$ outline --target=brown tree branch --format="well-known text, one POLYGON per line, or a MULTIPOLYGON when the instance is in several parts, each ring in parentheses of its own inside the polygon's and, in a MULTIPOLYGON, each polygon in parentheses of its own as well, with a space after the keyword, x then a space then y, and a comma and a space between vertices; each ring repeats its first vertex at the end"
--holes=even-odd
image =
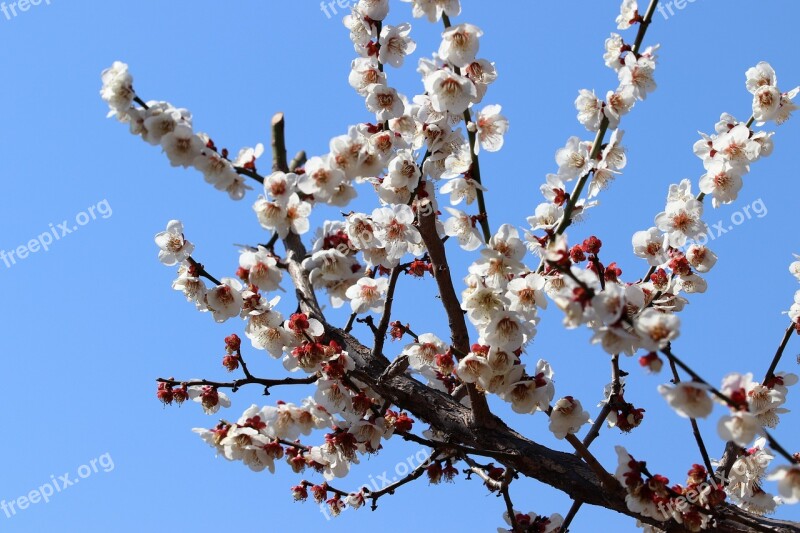
MULTIPOLYGON (((444 245, 438 234, 436 227, 436 213, 431 209, 419 214, 419 230, 429 255, 432 267, 432 272, 438 287, 443 307, 447 315, 451 334, 451 343, 454 349, 462 353, 468 353, 470 349, 469 335, 463 311, 453 285, 444 245)), ((473 384, 466 384, 473 412, 472 424, 479 425, 491 424, 493 418, 485 398, 476 388, 473 384)))
POLYGON ((180 380, 160 378, 156 380, 159 383, 164 383, 173 386, 210 386, 216 388, 225 388, 230 389, 234 392, 246 385, 256 384, 265 387, 264 395, 269 395, 268 389, 277 386, 300 385, 305 385, 315 383, 318 378, 315 374, 304 378, 263 379, 265 378, 248 377, 228 382, 221 382, 205 380, 180 380))

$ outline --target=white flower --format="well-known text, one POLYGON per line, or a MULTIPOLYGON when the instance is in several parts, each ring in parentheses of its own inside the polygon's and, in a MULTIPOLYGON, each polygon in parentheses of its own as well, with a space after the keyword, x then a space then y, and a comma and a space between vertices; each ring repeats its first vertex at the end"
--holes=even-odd
POLYGON ((435 335, 430 333, 420 334, 416 342, 409 344, 401 352, 407 356, 410 366, 417 370, 422 370, 426 368, 432 368, 436 366, 436 354, 443 354, 448 351, 449 347, 447 344, 435 335))
POLYGON ((510 303, 508 310, 520 313, 528 318, 533 318, 536 314, 536 308, 546 309, 547 305, 547 301, 544 290, 546 283, 546 279, 537 273, 533 272, 523 277, 514 279, 508 282, 506 296, 510 303))
POLYGON ((563 439, 569 434, 577 433, 583 425, 589 422, 590 417, 589 413, 582 408, 580 401, 570 396, 558 400, 554 405, 550 418, 549 428, 556 438, 563 439))
POLYGON ((787 93, 783 93, 781 99, 781 106, 775 119, 776 124, 780 125, 787 121, 791 116, 792 112, 800 109, 793 101, 800 92, 800 87, 796 87, 796 88, 787 93))
POLYGON ((707 273, 716 264, 717 260, 716 254, 706 247, 701 245, 693 244, 687 250, 685 255, 690 265, 700 273, 707 273))
POLYGON ((403 23, 398 26, 392 26, 388 25, 384 26, 381 32, 380 39, 381 46, 378 57, 379 61, 384 64, 399 68, 403 65, 405 56, 409 55, 415 51, 416 47, 416 43, 408 37, 411 31, 411 25, 407 23, 403 23))
POLYGON ((508 311, 502 311, 493 315, 490 321, 482 330, 482 338, 486 344, 494 348, 512 352, 520 348, 535 336, 536 330, 533 322, 530 322, 520 315, 516 313, 508 311))
POLYGON ((777 86, 777 78, 774 70, 768 62, 760 62, 758 65, 747 70, 745 74, 746 78, 746 86, 748 91, 755 95, 759 88, 766 86, 777 86))
POLYGON ((703 193, 712 195, 712 203, 714 207, 718 207, 722 204, 729 204, 735 201, 742 187, 742 177, 739 171, 733 168, 729 162, 716 160, 708 164, 707 173, 700 178, 700 189, 703 193))
POLYGON ((623 0, 620 9, 620 14, 616 17, 617 29, 622 30, 629 29, 635 23, 638 16, 638 2, 635 0, 623 0))
POLYGON ((578 112, 577 119, 588 131, 597 131, 604 115, 603 110, 603 103, 593 92, 586 89, 580 89, 579 95, 575 101, 575 105, 578 112))
POLYGON ((402 96, 398 94, 395 89, 384 85, 374 84, 367 87, 367 92, 366 105, 368 110, 376 114, 376 119, 380 122, 384 122, 402 116, 404 112, 405 106, 402 96))
POLYGON ((463 300, 462 307, 467 313, 469 319, 473 324, 480 325, 488 324, 496 313, 502 312, 509 303, 496 288, 487 286, 481 279, 477 286, 469 288, 463 292, 462 298, 463 300))
POLYGON ((209 291, 206 296, 206 302, 214 317, 215 321, 220 323, 239 315, 241 311, 243 303, 243 298, 241 293, 242 287, 241 283, 237 280, 232 278, 221 278, 221 284, 209 291))
MULTIPOLYGON (((749 163, 757 159, 760 154, 760 144, 750 138, 752 133, 749 128, 743 124, 739 124, 732 129, 727 133, 721 135, 713 141, 712 147, 716 152, 714 158, 727 161, 733 166, 739 168, 747 168, 749 163)), ((712 159, 706 159, 704 162, 707 166, 711 164, 712 159)))
POLYGON ((792 504, 800 502, 800 466, 796 464, 789 466, 780 466, 766 478, 771 481, 777 481, 778 485, 778 491, 785 503, 792 504))
POLYGON ((335 380, 320 379, 316 382, 317 390, 314 396, 315 401, 329 412, 333 414, 336 413, 342 413, 352 409, 352 399, 346 388, 339 381, 335 380))
POLYGON ((475 146, 476 155, 479 151, 480 147, 490 152, 496 152, 500 150, 504 143, 504 135, 508 130, 509 124, 507 119, 501 113, 501 106, 497 105, 488 105, 481 110, 476 116, 477 136, 479 142, 475 146))
POLYGON ((521 372, 518 379, 512 381, 507 390, 500 395, 504 400, 511 403, 513 411, 523 414, 532 413, 537 410, 546 411, 555 394, 555 389, 552 379, 553 373, 549 363, 540 359, 536 365, 535 376, 522 379, 521 372))
POLYGON ((701 219, 703 211, 703 204, 695 198, 683 201, 672 201, 667 204, 666 210, 655 217, 655 223, 658 229, 668 234, 667 241, 670 246, 677 248, 684 246, 689 238, 694 238, 704 232, 706 227, 701 219))
POLYGON ((617 323, 626 309, 627 304, 625 296, 625 289, 618 284, 609 282, 602 291, 597 292, 592 299, 592 309, 596 312, 598 317, 603 324, 611 326, 617 323))
POLYGON ((465 200, 467 205, 471 205, 476 199, 478 190, 484 191, 488 190, 475 180, 462 177, 458 177, 448 180, 440 189, 441 194, 450 194, 450 205, 457 205, 465 200))
POLYGON ((753 496, 760 488, 766 469, 774 457, 766 448, 766 439, 762 437, 756 440, 754 447, 748 450, 746 454, 738 457, 731 467, 729 475, 729 482, 726 488, 727 492, 737 499, 753 496))
POLYGON ((443 60, 451 63, 455 66, 461 68, 465 67, 475 61, 479 46, 479 38, 484 34, 479 28, 471 24, 464 23, 447 29, 442 34, 442 42, 439 49, 439 55, 443 60))
POLYGON ((736 504, 742 509, 757 516, 764 516, 774 513, 778 506, 784 503, 780 498, 767 493, 760 489, 756 489, 752 495, 739 499, 734 499, 736 504))
POLYGON ((251 314, 245 330, 245 334, 251 341, 252 346, 257 349, 265 350, 274 358, 280 358, 283 354, 284 347, 290 346, 293 342, 292 334, 284 329, 282 325, 284 322, 283 315, 278 311, 270 307, 261 311, 256 314, 251 314))
POLYGON ((172 132, 178 124, 191 125, 190 121, 187 119, 188 111, 175 109, 168 104, 157 105, 147 110, 147 116, 144 120, 143 125, 143 139, 151 145, 159 145, 162 137, 168 133, 172 132))
POLYGON ((708 417, 713 409, 713 402, 708 394, 708 387, 704 384, 693 382, 681 382, 672 387, 665 385, 660 385, 658 388, 659 392, 673 409, 681 416, 685 418, 704 418, 708 417))
POLYGON ((205 297, 207 289, 202 279, 193 274, 193 268, 186 263, 182 263, 179 268, 178 273, 178 277, 173 282, 172 287, 174 290, 181 291, 189 302, 194 302, 199 311, 206 311, 207 307, 205 303, 205 297))
POLYGON ((465 142, 460 144, 447 155, 444 164, 444 170, 440 177, 444 179, 450 179, 466 175, 472 167, 473 161, 473 156, 469 148, 469 144, 465 142))
POLYGON ((782 96, 781 92, 776 86, 765 86, 758 87, 758 90, 754 93, 752 106, 753 110, 753 117, 758 125, 762 125, 768 121, 777 119, 778 114, 781 106, 782 96))
POLYGON ((615 91, 609 91, 606 96, 607 104, 603 109, 603 113, 608 120, 610 129, 616 129, 619 125, 621 117, 627 114, 634 107, 636 99, 634 88, 628 85, 622 85, 615 91))
POLYGON ((634 234, 632 239, 633 251, 635 255, 644 259, 652 266, 658 266, 666 263, 668 259, 664 245, 665 237, 663 233, 656 227, 652 227, 646 231, 639 231, 634 234))
POLYGON ((545 202, 538 205, 535 210, 534 215, 526 219, 531 226, 533 230, 548 229, 554 228, 561 220, 563 213, 563 209, 562 207, 550 202, 545 202))
POLYGON ((198 135, 195 135, 190 127, 184 124, 179 124, 170 132, 164 135, 161 139, 161 145, 164 152, 170 160, 170 164, 175 167, 180 166, 186 168, 192 165, 195 160, 203 151, 205 144, 198 135))
POLYGON ((590 147, 591 143, 584 142, 579 138, 574 136, 569 138, 565 147, 558 150, 556 154, 556 162, 559 166, 558 175, 562 180, 569 181, 586 174, 594 166, 595 162, 590 159, 590 147))
POLYGON ((723 417, 719 420, 717 428, 720 438, 725 441, 734 441, 738 446, 746 447, 762 429, 756 416, 747 412, 739 411, 723 417))
POLYGON ((445 235, 457 238, 462 249, 468 251, 472 251, 481 246, 482 240, 479 231, 476 229, 470 216, 464 212, 448 207, 443 208, 453 216, 445 221, 444 226, 445 235))
POLYGON ((459 361, 457 369, 457 373, 460 379, 466 383, 475 383, 479 381, 484 381, 492 377, 492 370, 485 357, 481 354, 470 353, 459 361))
POLYGON ((622 50, 624 46, 624 41, 620 35, 616 33, 612 33, 610 37, 606 39, 604 44, 605 50, 604 56, 605 65, 610 68, 615 70, 615 71, 620 69, 623 63, 621 60, 622 50))
POLYGON ((268 292, 278 289, 282 276, 282 272, 277 266, 277 261, 269 252, 266 248, 259 246, 256 251, 244 251, 239 258, 239 266, 247 271, 248 279, 249 283, 256 286, 260 289, 268 292))
POLYGON ((265 178, 263 185, 265 194, 281 204, 286 205, 291 195, 295 190, 296 183, 298 178, 296 174, 292 173, 286 173, 279 171, 275 171, 265 178))
POLYGON ((796 279, 800 282, 800 255, 794 254, 796 261, 790 265, 789 270, 796 279))
POLYGON ((188 258, 194 250, 194 245, 185 239, 183 233, 183 226, 181 222, 177 220, 172 220, 168 223, 166 231, 158 233, 155 237, 155 242, 160 247, 159 257, 159 261, 166 266, 171 266, 181 262, 188 258))
POLYGON ((301 235, 307 232, 310 228, 308 217, 311 212, 311 204, 301 200, 296 193, 292 193, 285 205, 279 201, 269 201, 262 197, 257 200, 253 207, 256 212, 260 224, 266 229, 277 232, 280 238, 285 238, 291 232, 301 235))
POLYGON ((408 149, 398 151, 389 163, 386 179, 392 187, 414 189, 418 186, 421 171, 415 160, 413 152, 408 149))
POLYGON ((379 246, 381 244, 377 241, 376 232, 377 228, 366 214, 360 213, 352 213, 346 218, 345 230, 351 245, 357 249, 366 249, 379 246))
POLYGON ((494 64, 484 59, 479 59, 467 66, 464 70, 465 75, 476 84, 478 96, 478 101, 482 101, 488 89, 488 86, 497 80, 497 72, 494 64))
POLYGON ((375 312, 379 312, 383 309, 385 295, 388 289, 388 280, 384 278, 373 279, 368 277, 362 277, 358 282, 347 289, 346 296, 351 300, 351 307, 354 313, 363 313, 370 309, 375 312))
POLYGON ((426 15, 430 22, 438 22, 442 17, 442 13, 446 14, 450 17, 457 17, 461 12, 460 0, 402 0, 403 2, 412 3, 413 7, 412 13, 415 18, 420 18, 426 15))
POLYGON ((300 191, 308 195, 312 195, 316 201, 326 202, 330 200, 336 192, 338 187, 344 182, 345 176, 344 172, 331 166, 328 158, 312 157, 305 163, 305 173, 297 179, 297 186, 300 191))
POLYGON ((639 336, 643 348, 649 351, 658 351, 665 348, 669 342, 673 340, 679 336, 680 319, 677 316, 660 312, 652 308, 647 308, 636 318, 635 325, 635 329, 639 336))
POLYGON ((205 181, 219 190, 226 190, 237 181, 238 176, 231 162, 212 149, 205 148, 196 156, 191 165, 204 174, 205 181))
POLYGON ((380 71, 378 60, 371 56, 357 58, 353 60, 349 77, 349 83, 357 92, 363 96, 367 96, 369 93, 368 88, 372 85, 386 85, 386 77, 385 73, 380 71))
POLYGON ((389 11, 389 0, 358 0, 357 9, 366 16, 375 21, 381 21, 385 19, 389 11))
POLYGON ((448 70, 439 70, 426 76, 424 81, 425 89, 430 96, 433 109, 438 112, 447 112, 458 115, 462 114, 470 105, 477 100, 477 91, 473 82, 466 78, 448 70))
POLYGON ((240 149, 233 163, 235 167, 255 166, 256 161, 264 154, 264 146, 262 143, 258 143, 255 147, 245 147, 240 149))
POLYGON ((651 59, 642 56, 638 60, 633 53, 626 54, 624 66, 619 71, 618 75, 621 85, 632 87, 635 98, 642 100, 646 99, 648 93, 653 92, 657 87, 654 78, 654 65, 651 59))
MULTIPOLYGON (((518 517, 518 523, 520 514, 526 518, 528 524, 535 524, 536 532, 547 533, 558 533, 561 529, 564 519, 560 514, 554 513, 548 517, 540 516, 534 512, 529 513, 525 515, 515 510, 511 511, 518 517)), ((510 526, 512 526, 512 522, 506 511, 503 515, 504 521, 510 526)), ((498 533, 514 533, 514 531, 498 528, 498 533)))
POLYGON ((133 78, 128 71, 128 65, 119 61, 115 61, 112 66, 102 72, 101 77, 103 85, 100 92, 102 99, 108 103, 110 110, 107 117, 117 116, 120 119, 126 116, 127 112, 131 107, 134 99, 136 95, 133 88, 133 78))
POLYGON ((413 225, 415 216, 410 206, 403 204, 375 209, 372 214, 372 219, 378 226, 377 236, 381 244, 386 250, 388 259, 397 262, 406 254, 410 246, 420 244, 421 236, 419 232, 413 225))

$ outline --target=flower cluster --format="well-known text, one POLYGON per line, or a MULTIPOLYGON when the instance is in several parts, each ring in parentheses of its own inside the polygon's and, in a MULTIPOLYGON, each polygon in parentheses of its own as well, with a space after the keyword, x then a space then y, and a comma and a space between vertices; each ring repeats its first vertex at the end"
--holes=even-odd
POLYGON ((548 533, 555 533, 559 532, 564 521, 563 517, 559 513, 552 514, 550 517, 537 515, 536 513, 523 513, 513 510, 514 516, 513 522, 507 511, 502 517, 508 526, 512 526, 516 525, 516 528, 508 529, 498 528, 498 533, 520 533, 525 532, 548 533))
POLYGON ((752 373, 745 374, 731 373, 723 378, 721 390, 724 395, 733 400, 733 405, 729 404, 732 413, 721 418, 718 424, 718 433, 722 439, 734 442, 740 446, 747 446, 765 428, 775 428, 780 421, 779 415, 789 412, 784 406, 789 386, 798 383, 798 375, 780 372, 770 376, 765 383, 754 382, 752 373))
POLYGON ((121 122, 128 124, 132 134, 139 136, 150 145, 160 145, 172 166, 192 167, 203 173, 206 181, 219 190, 227 192, 232 199, 241 200, 250 187, 245 185, 243 177, 237 173, 237 168, 254 168, 255 160, 264 147, 242 149, 234 161, 229 160, 227 150, 218 151, 213 142, 206 134, 193 132, 191 113, 185 109, 175 107, 168 102, 158 101, 143 102, 137 97, 133 87, 133 79, 126 64, 118 61, 102 73, 101 95, 110 107, 109 117, 114 116, 121 122), (138 103, 142 107, 136 107, 133 103, 138 103))
MULTIPOLYGON (((689 472, 685 486, 678 484, 670 486, 668 478, 657 474, 653 476, 647 469, 646 463, 635 459, 622 446, 617 446, 618 464, 615 476, 627 491, 626 502, 629 509, 643 516, 662 522, 673 520, 689 531, 700 531, 714 525, 709 510, 724 502, 726 495, 718 483, 708 481, 708 474, 704 467, 695 464, 689 472)), ((662 531, 653 527, 652 531, 662 531)))
MULTIPOLYGON (((789 317, 795 325, 797 332, 800 333, 800 289, 794 294, 794 302, 788 312, 789 317)), ((795 255, 796 261, 790 265, 790 271, 800 282, 800 256, 795 255)))

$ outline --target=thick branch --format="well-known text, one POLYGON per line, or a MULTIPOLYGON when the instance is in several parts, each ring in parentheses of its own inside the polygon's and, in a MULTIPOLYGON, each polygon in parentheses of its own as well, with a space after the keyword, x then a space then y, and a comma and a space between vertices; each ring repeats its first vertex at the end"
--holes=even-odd
MULTIPOLYGON (((453 285, 444 245, 438 234, 436 227, 436 214, 430 209, 419 214, 419 230, 429 255, 432 267, 432 272, 436 281, 443 306, 447 315, 451 334, 451 342, 454 349, 462 353, 470 352, 469 334, 463 312, 453 285)), ((473 384, 466 384, 467 389, 470 399, 474 416, 473 421, 476 425, 490 423, 492 416, 489 410, 485 397, 479 393, 473 384)))

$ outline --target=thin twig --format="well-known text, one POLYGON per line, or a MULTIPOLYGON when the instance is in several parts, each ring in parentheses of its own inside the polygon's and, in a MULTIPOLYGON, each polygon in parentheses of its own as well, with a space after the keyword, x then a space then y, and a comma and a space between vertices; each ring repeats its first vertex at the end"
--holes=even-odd
MULTIPOLYGON (((714 470, 706 447, 698 426, 696 419, 690 417, 689 419, 691 424, 694 436, 709 476, 713 476, 714 470)), ((682 382, 676 365, 673 359, 670 359, 669 361, 673 376, 673 381, 676 385, 682 382)))
POLYGON ((774 378, 774 374, 792 335, 796 330, 796 325, 793 321, 786 330, 779 346, 762 383, 766 385, 770 381, 774 378))
POLYGON ((375 339, 373 353, 377 355, 383 354, 383 349, 385 342, 386 333, 387 333, 391 317, 392 306, 396 287, 399 277, 403 270, 399 265, 391 270, 387 293, 384 305, 383 313, 375 333, 375 339))

